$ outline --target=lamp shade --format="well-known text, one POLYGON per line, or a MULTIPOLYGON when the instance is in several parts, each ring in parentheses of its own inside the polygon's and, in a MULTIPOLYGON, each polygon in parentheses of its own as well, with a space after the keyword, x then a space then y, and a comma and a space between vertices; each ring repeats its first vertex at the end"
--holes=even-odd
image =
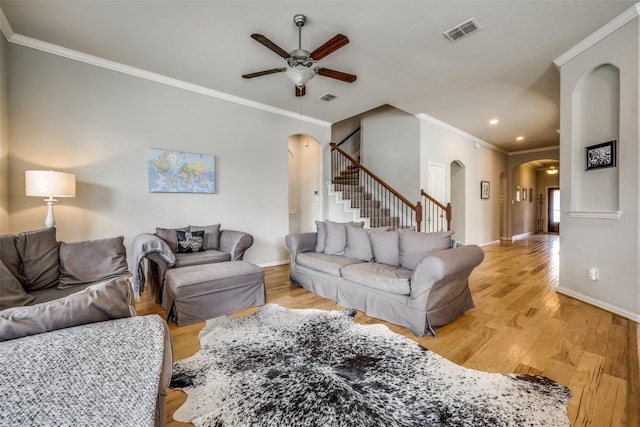
POLYGON ((32 171, 25 171, 25 188, 27 196, 64 197, 75 197, 76 193, 76 180, 74 174, 52 171, 30 170, 32 171))

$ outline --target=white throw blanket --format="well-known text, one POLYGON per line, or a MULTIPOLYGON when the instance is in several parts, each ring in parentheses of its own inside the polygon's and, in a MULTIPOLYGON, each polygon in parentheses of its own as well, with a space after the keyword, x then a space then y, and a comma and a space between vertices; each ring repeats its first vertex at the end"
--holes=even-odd
POLYGON ((166 243, 156 235, 148 233, 142 233, 135 237, 133 243, 133 272, 131 280, 134 294, 138 301, 144 288, 145 279, 145 275, 143 262, 145 257, 149 254, 154 253, 158 253, 161 258, 166 261, 169 266, 175 265, 175 256, 173 252, 166 243))

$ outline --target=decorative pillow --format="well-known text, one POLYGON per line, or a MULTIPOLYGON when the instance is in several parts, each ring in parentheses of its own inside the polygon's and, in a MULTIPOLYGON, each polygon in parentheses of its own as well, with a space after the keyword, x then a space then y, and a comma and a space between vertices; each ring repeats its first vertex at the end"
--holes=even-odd
POLYGON ((18 306, 23 306, 27 305, 33 301, 35 297, 26 293, 20 282, 10 271, 4 263, 0 259, 0 310, 3 310, 7 308, 18 306))
POLYGON ((371 230, 369 236, 375 261, 379 263, 395 266, 400 266, 400 256, 398 231, 379 231, 371 230))
POLYGON ((331 255, 344 255, 347 242, 347 235, 346 228, 350 226, 358 227, 362 228, 364 226, 364 222, 357 222, 339 223, 327 220, 325 221, 326 227, 326 233, 324 253, 331 255))
POLYGON ((56 231, 54 227, 17 234, 15 241, 16 248, 20 258, 22 267, 22 274, 25 280, 23 284, 26 291, 53 287, 57 284, 59 276, 59 264, 58 243, 56 240, 56 231))
POLYGON ((196 231, 204 231, 203 246, 203 250, 217 249, 219 248, 220 228, 222 224, 214 224, 216 225, 202 226, 189 226, 189 231, 193 232, 196 231))
POLYGON ((188 227, 184 227, 175 229, 160 228, 156 227, 156 235, 166 242, 169 247, 174 253, 177 252, 177 231, 181 231, 184 232, 189 231, 188 227))
POLYGON ((4 263, 6 268, 10 271, 13 276, 18 279, 21 283, 25 283, 25 278, 20 271, 20 259, 15 244, 16 236, 12 234, 0 236, 0 260, 4 263))
POLYGON ((352 258, 367 262, 372 261, 373 255, 368 230, 363 228, 355 227, 346 227, 347 237, 347 242, 344 255, 345 257, 352 258))
POLYGON ((454 232, 436 232, 428 233, 405 230, 399 232, 400 244, 399 242, 400 252, 400 266, 414 271, 419 261, 430 252, 451 248, 451 236, 454 232))
POLYGON ((204 231, 195 231, 191 232, 187 231, 177 231, 177 243, 178 253, 190 253, 204 251, 203 245, 204 237, 204 231))
POLYGON ((60 263, 60 277, 57 289, 64 289, 76 285, 91 283, 122 276, 129 276, 125 245, 123 244, 124 236, 70 243, 61 242, 59 251, 60 263))
POLYGON ((315 252, 319 253, 323 253, 325 248, 326 234, 326 223, 323 221, 315 221, 317 230, 317 238, 316 243, 315 252))
POLYGON ((94 284, 70 295, 60 298, 24 307, 14 307, 0 311, 0 341, 3 341, 74 326, 126 317, 136 316, 133 292, 129 278, 125 277, 119 277, 94 284))

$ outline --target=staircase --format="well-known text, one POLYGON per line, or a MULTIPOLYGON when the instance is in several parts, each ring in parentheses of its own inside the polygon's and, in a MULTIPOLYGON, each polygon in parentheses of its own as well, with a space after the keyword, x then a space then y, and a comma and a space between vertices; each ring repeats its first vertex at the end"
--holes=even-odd
POLYGON ((349 200, 350 204, 350 208, 359 210, 357 214, 360 218, 367 220, 369 227, 385 227, 394 229, 400 227, 400 220, 398 216, 391 216, 390 209, 382 206, 382 201, 374 199, 373 195, 370 191, 365 191, 365 187, 360 184, 360 171, 358 166, 350 165, 340 172, 332 179, 333 191, 340 192, 342 200, 349 200))

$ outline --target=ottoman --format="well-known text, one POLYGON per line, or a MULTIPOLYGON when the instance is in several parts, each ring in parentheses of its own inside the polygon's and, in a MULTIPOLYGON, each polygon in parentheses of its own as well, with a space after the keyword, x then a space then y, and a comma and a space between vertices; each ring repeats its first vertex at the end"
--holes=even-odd
POLYGON ((260 267, 245 261, 229 261, 216 263, 183 267, 172 269, 166 272, 162 304, 167 313, 167 321, 173 321, 179 326, 185 325, 228 314, 247 308, 266 304, 266 293, 264 283, 264 272, 260 267))

